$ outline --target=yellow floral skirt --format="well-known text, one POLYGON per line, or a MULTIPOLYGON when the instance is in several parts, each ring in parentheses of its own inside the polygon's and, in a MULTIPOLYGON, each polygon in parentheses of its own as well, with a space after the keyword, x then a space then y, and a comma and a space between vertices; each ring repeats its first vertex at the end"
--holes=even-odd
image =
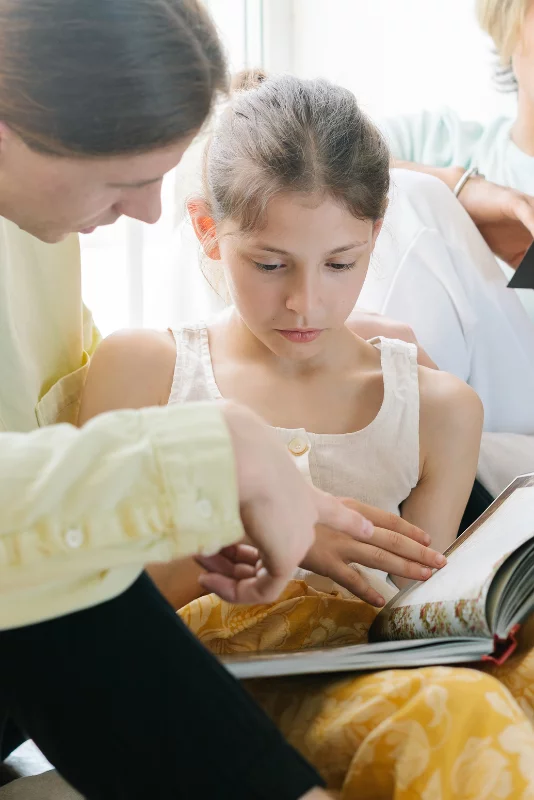
MULTIPOLYGON (((534 647, 534 621, 525 627, 518 653, 504 666, 476 669, 435 667, 384 671, 339 679, 335 675, 247 681, 247 688, 281 729, 285 736, 322 773, 333 796, 346 800, 534 800, 534 647)), ((183 620, 215 654, 265 650, 290 650, 364 642, 376 611, 362 602, 317 592, 301 581, 292 581, 278 602, 270 605, 249 607, 231 605, 212 595, 197 599, 179 612, 183 620)))

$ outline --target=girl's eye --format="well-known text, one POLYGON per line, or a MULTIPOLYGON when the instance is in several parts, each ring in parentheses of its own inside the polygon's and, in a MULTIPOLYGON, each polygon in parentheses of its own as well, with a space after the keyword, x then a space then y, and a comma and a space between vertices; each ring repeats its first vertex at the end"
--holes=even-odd
POLYGON ((284 266, 283 264, 266 264, 259 262, 254 262, 255 266, 261 271, 267 272, 271 272, 275 271, 284 266))
POLYGON ((344 271, 352 269, 356 263, 355 261, 350 263, 333 263, 331 262, 327 263, 327 266, 336 271, 344 271))

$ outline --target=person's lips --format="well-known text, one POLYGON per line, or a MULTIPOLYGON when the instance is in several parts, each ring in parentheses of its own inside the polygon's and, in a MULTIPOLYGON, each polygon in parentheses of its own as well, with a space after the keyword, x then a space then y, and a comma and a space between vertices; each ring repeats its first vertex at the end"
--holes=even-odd
POLYGON ((321 329, 279 329, 278 333, 291 342, 300 343, 307 343, 315 341, 324 331, 321 329))

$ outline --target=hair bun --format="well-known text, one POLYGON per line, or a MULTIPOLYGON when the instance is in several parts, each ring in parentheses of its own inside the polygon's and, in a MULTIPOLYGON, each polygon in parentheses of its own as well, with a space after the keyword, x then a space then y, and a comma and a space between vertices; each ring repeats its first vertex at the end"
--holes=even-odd
POLYGON ((233 93, 250 90, 256 88, 268 78, 267 74, 262 68, 248 68, 243 70, 242 70, 232 76, 230 87, 231 92, 233 93))

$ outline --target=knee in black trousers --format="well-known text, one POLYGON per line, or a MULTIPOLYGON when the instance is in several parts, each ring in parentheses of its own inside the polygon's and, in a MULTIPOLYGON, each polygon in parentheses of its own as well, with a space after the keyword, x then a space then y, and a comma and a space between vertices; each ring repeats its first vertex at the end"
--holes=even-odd
POLYGON ((145 574, 123 595, 93 608, 51 621, 0 633, 0 680, 7 692, 5 703, 9 715, 78 791, 91 800, 176 800, 180 798, 211 798, 295 800, 322 782, 315 771, 286 743, 276 728, 224 668, 208 653, 177 616, 145 574))

